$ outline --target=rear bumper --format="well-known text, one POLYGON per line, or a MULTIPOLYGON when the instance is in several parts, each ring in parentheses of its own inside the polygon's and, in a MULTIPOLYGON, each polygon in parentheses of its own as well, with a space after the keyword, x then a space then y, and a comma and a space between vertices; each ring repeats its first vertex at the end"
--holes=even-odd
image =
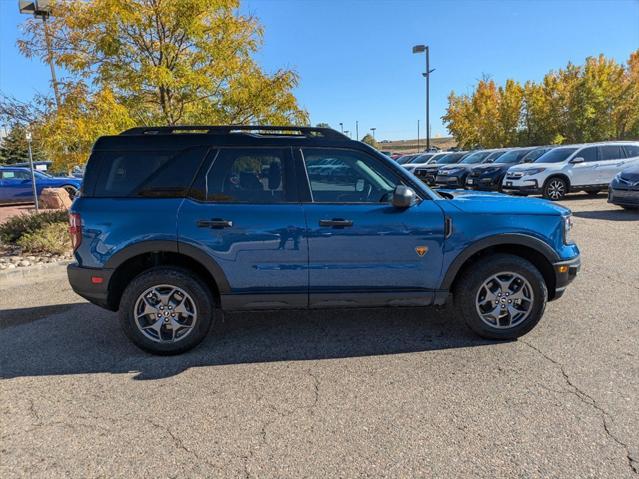
POLYGON ((560 298, 564 293, 566 288, 575 278, 581 267, 581 260, 580 255, 572 259, 558 262, 553 264, 553 268, 555 273, 555 290, 554 295, 551 295, 552 300, 560 298))
POLYGON ((435 185, 439 186, 450 187, 465 187, 465 177, 447 176, 437 175, 435 179, 435 185))
POLYGON ((108 287, 111 276, 113 273, 113 269, 106 269, 88 268, 82 267, 75 263, 67 265, 67 273, 69 282, 74 292, 86 299, 92 303, 107 309, 113 310, 118 309, 108 303, 108 287), (101 282, 97 281, 101 278, 101 282))

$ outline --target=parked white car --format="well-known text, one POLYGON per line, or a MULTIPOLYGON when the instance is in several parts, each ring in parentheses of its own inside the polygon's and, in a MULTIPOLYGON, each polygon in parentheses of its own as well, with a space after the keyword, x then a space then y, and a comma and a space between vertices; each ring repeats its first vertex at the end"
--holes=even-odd
POLYGON ((635 164, 639 164, 639 142, 606 142, 598 143, 560 146, 544 154, 532 163, 516 165, 509 169, 503 180, 502 187, 503 191, 519 194, 542 194, 544 198, 555 201, 563 199, 568 192, 583 191, 595 195, 606 188, 616 174, 625 168, 635 164))

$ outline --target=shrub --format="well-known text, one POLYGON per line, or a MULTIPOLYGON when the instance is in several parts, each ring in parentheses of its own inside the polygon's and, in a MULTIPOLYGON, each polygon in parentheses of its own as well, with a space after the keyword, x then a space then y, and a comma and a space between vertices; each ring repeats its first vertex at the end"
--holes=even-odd
POLYGON ((16 243, 23 235, 33 233, 43 228, 44 226, 57 223, 68 223, 68 211, 60 210, 35 213, 23 214, 9 218, 4 224, 0 225, 0 242, 8 244, 16 243))
POLYGON ((17 244, 22 247, 25 251, 34 252, 44 252, 57 254, 61 254, 67 252, 71 249, 71 243, 67 223, 56 222, 56 223, 47 224, 33 232, 29 232, 24 234, 17 240, 17 244))

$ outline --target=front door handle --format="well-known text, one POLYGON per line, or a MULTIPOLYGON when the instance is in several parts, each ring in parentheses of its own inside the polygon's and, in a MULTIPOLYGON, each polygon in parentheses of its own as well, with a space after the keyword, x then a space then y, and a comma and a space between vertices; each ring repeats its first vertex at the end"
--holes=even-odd
POLYGON ((326 227, 335 227, 339 228, 348 227, 353 227, 353 221, 345 219, 337 218, 333 219, 323 219, 319 220, 319 226, 326 227))
POLYGON ((197 226, 203 228, 208 228, 219 229, 231 227, 233 226, 233 221, 226 220, 219 218, 214 218, 210 220, 197 220, 197 226))

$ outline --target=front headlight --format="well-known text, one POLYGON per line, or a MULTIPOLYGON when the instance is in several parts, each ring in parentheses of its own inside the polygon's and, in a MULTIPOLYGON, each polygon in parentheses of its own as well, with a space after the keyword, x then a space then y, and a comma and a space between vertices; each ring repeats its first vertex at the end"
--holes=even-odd
POLYGON ((532 176, 542 172, 545 171, 545 168, 533 168, 535 169, 531 169, 525 170, 523 172, 523 176, 532 176))
POLYGON ((563 217, 564 227, 564 243, 567 244, 571 244, 572 242, 572 236, 573 220, 572 215, 568 215, 563 217))

